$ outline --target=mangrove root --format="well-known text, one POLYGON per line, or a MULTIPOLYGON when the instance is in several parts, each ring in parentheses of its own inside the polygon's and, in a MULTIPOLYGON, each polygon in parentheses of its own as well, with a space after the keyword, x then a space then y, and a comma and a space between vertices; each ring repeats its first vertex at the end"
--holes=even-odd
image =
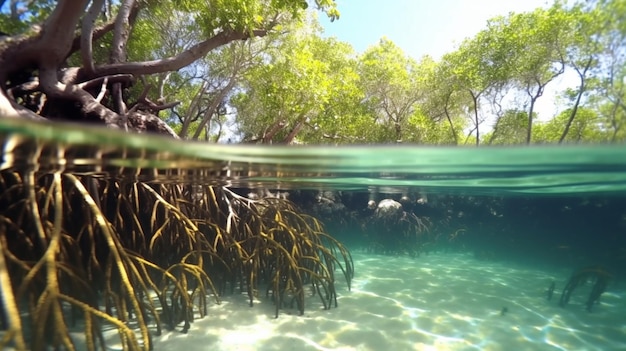
POLYGON ((589 281, 593 282, 592 288, 587 300, 586 305, 587 311, 591 312, 592 306, 596 303, 598 303, 601 295, 607 288, 611 275, 602 268, 597 266, 591 266, 579 270, 573 273, 563 290, 559 303, 562 308, 569 302, 571 294, 577 287, 582 285, 589 281))
POLYGON ((179 184, 152 184, 93 175, 5 168, 0 173, 0 327, 0 349, 12 347, 18 350, 77 349, 72 333, 77 332, 76 320, 82 321, 86 350, 105 349, 102 325, 112 326, 118 330, 121 343, 125 350, 151 350, 153 335, 159 335, 163 327, 187 332, 194 317, 207 315, 208 300, 219 303, 226 286, 239 286, 249 294, 251 304, 260 287, 265 287, 276 304, 276 317, 281 306, 294 305, 302 315, 304 308, 305 291, 315 291, 325 309, 337 304, 335 270, 341 271, 349 289, 354 270, 351 255, 344 246, 326 233, 318 219, 302 214, 286 199, 248 199, 222 187, 179 184))

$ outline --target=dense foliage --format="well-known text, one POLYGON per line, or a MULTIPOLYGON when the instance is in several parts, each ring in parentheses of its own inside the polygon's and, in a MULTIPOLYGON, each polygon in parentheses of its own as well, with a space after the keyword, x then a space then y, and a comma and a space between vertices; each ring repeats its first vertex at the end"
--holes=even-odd
POLYGON ((626 14, 624 0, 572 3, 557 2, 551 6, 526 13, 516 13, 491 19, 484 29, 438 60, 426 57, 417 60, 408 56, 389 39, 384 38, 361 54, 354 53, 343 43, 327 38, 313 26, 297 27, 280 39, 279 50, 274 50, 263 64, 244 76, 245 83, 230 102, 243 140, 270 143, 393 143, 397 142, 427 144, 516 144, 539 143, 617 142, 625 139, 626 111, 624 81, 626 74, 626 33, 622 19, 626 14), (537 106, 547 89, 557 90, 554 115, 539 114, 537 106), (272 86, 280 86, 280 91, 269 92, 272 86))
MULTIPOLYGON (((562 1, 525 13, 513 13, 491 19, 482 30, 439 59, 409 57, 389 39, 382 38, 362 53, 356 53, 349 44, 324 35, 311 8, 321 9, 334 20, 339 15, 333 1, 212 1, 200 3, 191 1, 101 1, 94 26, 92 60, 96 67, 88 79, 127 73, 134 79, 132 84, 118 76, 123 94, 113 86, 102 104, 122 116, 135 104, 156 114, 182 138, 229 142, 348 144, 352 143, 487 144, 618 142, 626 140, 626 46, 626 0, 562 1), (157 62, 158 69, 133 69, 119 72, 105 68, 117 62, 142 63, 157 62), (537 109, 539 102, 545 105, 546 91, 557 89, 553 115, 537 109), (111 28, 125 11, 128 33, 111 28), (221 41, 209 48, 202 44, 216 39, 221 41), (121 51, 115 48, 123 42, 121 51)), ((0 1, 0 25, 3 33, 38 33, 31 25, 44 24, 58 2, 44 0, 18 1, 0 1)), ((66 61, 56 64, 80 67, 89 63, 82 52, 72 49, 66 61)), ((33 109, 25 102, 31 98, 23 95, 16 103, 33 109)), ((78 16, 76 26, 86 25, 78 16)), ((50 96, 56 92, 43 91, 43 95, 50 96)))

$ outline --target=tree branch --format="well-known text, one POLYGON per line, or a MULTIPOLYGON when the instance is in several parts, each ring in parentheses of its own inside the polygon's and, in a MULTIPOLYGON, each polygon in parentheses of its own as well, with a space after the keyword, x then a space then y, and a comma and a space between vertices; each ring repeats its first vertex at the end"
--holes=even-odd
MULTIPOLYGON (((146 75, 170 71, 175 71, 187 66, 204 56, 212 50, 235 40, 245 40, 251 37, 250 33, 238 32, 227 30, 221 32, 210 38, 197 44, 175 56, 157 60, 139 62, 121 63, 114 63, 97 67, 95 71, 95 76, 100 76, 124 73, 136 75, 146 75)), ((257 37, 261 37, 267 34, 267 30, 255 30, 252 34, 257 37)))
MULTIPOLYGON (((114 33, 110 58, 110 63, 118 63, 125 62, 127 57, 127 52, 126 48, 132 24, 129 18, 131 14, 132 9, 135 5, 135 0, 124 0, 121 4, 118 14, 115 21, 114 33)), ((125 115, 127 111, 127 108, 122 95, 122 87, 120 83, 115 83, 111 88, 114 105, 118 113, 125 115)))
POLYGON ((96 97, 95 96, 96 101, 101 102, 105 95, 108 82, 108 77, 104 77, 102 83, 100 91, 96 97))
POLYGON ((138 99, 136 104, 130 109, 129 113, 135 111, 142 105, 146 107, 152 111, 157 112, 163 110, 172 108, 176 106, 182 102, 177 101, 165 104, 159 104, 155 103, 148 98, 147 99, 148 91, 153 87, 149 84, 147 84, 138 99))
MULTIPOLYGON (((114 29, 115 22, 111 21, 98 26, 93 29, 92 38, 92 43, 98 40, 102 37, 109 32, 114 29)), ((74 38, 70 51, 66 58, 75 52, 81 49, 82 34, 74 38)), ((138 8, 134 11, 138 12, 138 8)), ((133 16, 137 16, 134 13, 133 16)))
POLYGON ((120 74, 116 75, 108 76, 96 78, 76 85, 83 89, 89 89, 101 84, 104 79, 111 83, 118 83, 123 82, 129 84, 133 81, 133 76, 128 74, 120 74))
POLYGON ((202 130, 209 122, 211 118, 227 94, 234 86, 236 82, 235 73, 230 78, 230 79, 227 85, 219 91, 205 112, 203 118, 199 124, 193 136, 194 140, 199 138, 202 130))
POLYGON ((50 16, 43 25, 38 47, 34 50, 39 50, 38 62, 42 65, 54 66, 59 67, 64 61, 71 48, 74 35, 74 31, 78 22, 83 14, 89 1, 87 0, 59 0, 57 5, 50 16))
POLYGON ((189 125, 199 117, 200 111, 199 105, 202 98, 206 92, 208 84, 206 80, 204 80, 201 85, 198 91, 192 99, 190 104, 185 115, 181 120, 182 126, 179 135, 182 138, 186 138, 189 126, 189 125), (196 115, 194 119, 194 114, 196 115))
POLYGON ((124 0, 121 5, 115 21, 113 42, 112 43, 112 49, 110 57, 110 63, 117 63, 126 61, 126 46, 130 34, 131 24, 129 19, 133 8, 135 4, 135 0, 124 0))
POLYGON ((95 68, 93 60, 93 56, 92 41, 95 22, 104 4, 104 0, 94 0, 91 5, 86 15, 83 17, 80 41, 81 58, 83 66, 88 74, 93 74, 95 68))
POLYGON ((27 119, 43 121, 46 119, 38 115, 32 111, 12 101, 13 100, 8 98, 3 91, 0 91, 0 115, 3 118, 27 118, 27 119))
POLYGON ((273 137, 282 129, 289 125, 286 121, 282 120, 278 120, 270 127, 266 129, 266 131, 261 138, 262 143, 265 144, 271 143, 273 138, 273 137))

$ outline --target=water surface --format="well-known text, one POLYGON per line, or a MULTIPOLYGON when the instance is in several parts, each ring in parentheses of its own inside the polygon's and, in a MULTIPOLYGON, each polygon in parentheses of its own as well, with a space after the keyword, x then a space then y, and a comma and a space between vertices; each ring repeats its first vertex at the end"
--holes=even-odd
POLYGON ((150 135, 132 135, 113 130, 73 125, 43 124, 0 118, 1 171, 67 172, 128 181, 225 186, 245 195, 258 189, 285 192, 306 212, 318 216, 331 234, 346 242, 354 253, 356 272, 351 291, 340 285, 338 309, 322 310, 316 302, 308 305, 304 316, 297 316, 287 308, 274 320, 272 302, 259 297, 254 308, 249 308, 243 295, 224 296, 224 304, 211 306, 207 318, 195 322, 188 335, 173 330, 156 339, 155 349, 222 350, 621 350, 626 349, 626 271, 626 147, 622 145, 581 145, 513 147, 431 147, 404 145, 348 146, 293 146, 221 145, 176 140, 150 135), (568 305, 559 307, 559 299, 571 275, 583 266, 601 264, 612 276, 611 283, 591 312, 586 311, 586 301, 594 283, 592 279, 574 292, 568 305), (427 226, 415 234, 419 249, 389 245, 412 214, 427 226), (376 206, 386 199, 403 204, 398 222, 379 223, 376 206), (551 299, 546 295, 552 282, 557 286, 551 299))

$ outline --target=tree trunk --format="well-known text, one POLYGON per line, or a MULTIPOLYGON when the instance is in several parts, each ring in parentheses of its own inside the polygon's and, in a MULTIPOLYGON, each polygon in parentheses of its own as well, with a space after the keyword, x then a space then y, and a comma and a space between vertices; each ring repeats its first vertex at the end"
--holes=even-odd
POLYGON ((487 140, 487 145, 491 145, 492 144, 494 139, 498 132, 498 128, 501 121, 501 116, 498 116, 492 132, 490 137, 488 141, 487 140))
POLYGON ((568 133, 572 123, 576 115, 582 96, 585 91, 586 86, 585 84, 586 74, 590 67, 593 61, 593 57, 590 56, 584 67, 582 73, 577 67, 576 70, 580 79, 580 84, 576 100, 564 129, 563 133, 559 139, 559 144, 564 141, 568 133))
POLYGON ((297 122, 287 136, 283 139, 283 143, 286 144, 292 144, 295 138, 304 126, 306 117, 300 117, 297 122))
POLYGON ((473 100, 474 118, 475 123, 476 139, 476 146, 479 146, 480 140, 479 123, 478 104, 478 100, 480 96, 480 94, 476 94, 475 95, 473 91, 470 91, 470 94, 473 100))
POLYGON ((529 106, 528 117, 527 132, 526 139, 526 143, 528 146, 531 142, 532 138, 532 129, 533 123, 532 118, 534 111, 534 106, 537 99, 538 98, 531 98, 530 107, 529 106))
POLYGON ((219 106, 223 101, 226 96, 232 89, 235 86, 236 80, 234 76, 232 76, 229 81, 227 85, 222 89, 219 92, 214 98, 210 105, 205 112, 203 118, 200 122, 193 136, 193 140, 197 140, 199 137, 203 128, 209 124, 212 117, 217 111, 219 106))
POLYGON ((261 139, 262 144, 271 144, 274 137, 277 133, 288 125, 288 123, 283 120, 277 120, 272 126, 267 128, 265 133, 264 134, 261 139))
POLYGON ((537 80, 537 90, 535 94, 532 94, 530 84, 527 88, 526 91, 530 98, 530 104, 528 114, 528 121, 527 128, 526 143, 528 146, 531 142, 532 138, 532 132, 534 107, 536 102, 538 98, 542 96, 544 89, 547 84, 551 79, 545 83, 541 83, 537 80))
POLYGON ((450 126, 450 128, 453 138, 455 145, 458 145, 458 139, 456 131, 453 123, 451 119, 450 114, 448 110, 448 104, 450 97, 448 96, 444 105, 444 112, 448 122, 450 126))

